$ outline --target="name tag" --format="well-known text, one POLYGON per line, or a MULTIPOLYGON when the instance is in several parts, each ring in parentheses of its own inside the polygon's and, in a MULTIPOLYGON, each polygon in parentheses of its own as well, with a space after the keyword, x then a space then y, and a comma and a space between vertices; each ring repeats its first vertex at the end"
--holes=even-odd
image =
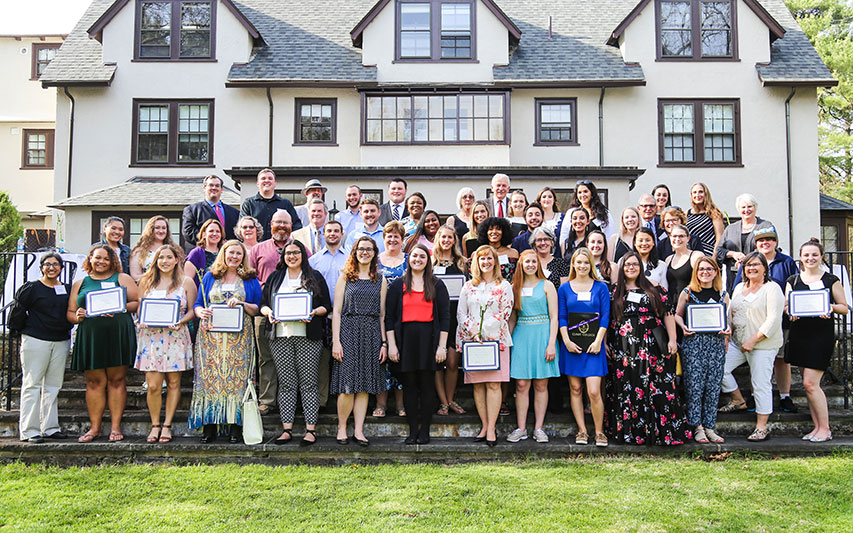
POLYGON ((508 255, 504 255, 506 254, 502 255, 499 255, 499 263, 500 265, 504 265, 509 263, 509 259, 508 255))
POLYGON ((636 303, 640 303, 642 300, 642 295, 639 293, 632 292, 627 294, 627 300, 630 302, 636 303))
POLYGON ((102 281, 100 284, 102 289, 116 288, 116 284, 114 282, 102 281))
POLYGON ((756 300, 757 296, 755 293, 751 293, 749 294, 744 296, 744 300, 749 303, 750 303, 756 300))
POLYGON ((543 273, 546 278, 549 278, 551 274, 551 271, 548 269, 547 268, 543 268, 543 273))
POLYGON ((589 291, 585 292, 577 293, 577 297, 578 301, 591 301, 591 291, 589 291))
POLYGON ((64 285, 61 284, 54 287, 54 288, 56 295, 63 295, 68 294, 64 285))
POLYGON ((533 296, 533 288, 522 288, 522 296, 533 296))
POLYGON ((445 275, 447 267, 445 266, 435 266, 433 270, 434 274, 439 275, 445 275))
POLYGON ((235 289, 235 284, 233 283, 229 283, 231 284, 222 284, 221 289, 221 290, 226 291, 234 291, 235 289))
POLYGON ((160 299, 165 298, 167 294, 165 290, 152 290, 148 292, 147 297, 148 298, 156 299, 160 299))
POLYGON ((810 290, 821 290, 825 288, 823 282, 820 280, 814 282, 808 283, 808 286, 810 290))

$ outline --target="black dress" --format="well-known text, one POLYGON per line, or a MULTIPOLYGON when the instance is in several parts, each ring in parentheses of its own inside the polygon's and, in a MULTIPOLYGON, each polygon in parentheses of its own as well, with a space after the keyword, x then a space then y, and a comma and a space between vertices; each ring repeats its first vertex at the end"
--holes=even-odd
POLYGON ((621 258, 628 252, 632 251, 632 248, 619 237, 615 246, 614 253, 614 262, 618 263, 621 258))
POLYGON ((555 258, 550 262, 548 263, 547 268, 548 272, 546 274, 547 279, 554 285, 555 289, 559 289, 561 283, 560 279, 564 277, 568 277, 570 269, 568 260, 559 258, 555 258))
POLYGON ((465 246, 466 257, 471 258, 473 254, 479 247, 480 243, 478 238, 470 238, 464 240, 465 246))
POLYGON ((360 392, 366 392, 370 394, 379 394, 385 390, 385 371, 379 363, 379 355, 381 347, 380 309, 381 289, 381 279, 374 283, 367 279, 361 279, 346 283, 340 326, 340 340, 343 350, 343 362, 333 360, 330 381, 330 394, 354 394, 360 392))
MULTIPOLYGON (((787 363, 801 367, 824 371, 829 367, 835 346, 835 339, 834 320, 817 317, 804 317, 790 322, 790 328, 789 339, 784 359, 787 363)), ((834 283, 839 281, 838 277, 827 272, 822 275, 821 281, 824 287, 830 290, 830 302, 835 303, 831 290, 834 283)), ((809 286, 801 280, 799 273, 788 278, 787 283, 791 285, 792 290, 809 290, 809 286)))

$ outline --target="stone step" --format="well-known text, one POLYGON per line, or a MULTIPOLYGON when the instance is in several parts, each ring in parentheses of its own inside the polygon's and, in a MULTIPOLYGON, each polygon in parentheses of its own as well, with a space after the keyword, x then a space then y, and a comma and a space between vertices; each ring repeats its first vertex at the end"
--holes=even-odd
POLYGON ((108 443, 105 438, 83 445, 72 440, 46 442, 42 444, 20 443, 17 438, 0 438, 0 463, 24 462, 63 466, 82 466, 128 464, 249 464, 282 465, 292 464, 337 465, 386 463, 424 463, 454 464, 487 461, 571 460, 576 458, 595 457, 602 459, 619 456, 677 456, 702 457, 710 461, 723 460, 731 454, 752 454, 761 457, 780 457, 828 455, 853 451, 853 437, 838 437, 825 443, 809 443, 794 437, 773 437, 763 442, 753 443, 736 436, 719 445, 690 443, 679 446, 636 446, 612 444, 606 448, 573 445, 564 439, 553 439, 548 443, 537 443, 531 440, 511 444, 500 438, 495 448, 463 438, 435 438, 427 445, 404 445, 400 437, 371 437, 369 447, 361 447, 353 443, 343 446, 328 438, 321 438, 314 446, 302 447, 295 443, 279 446, 272 443, 273 436, 260 445, 229 444, 221 439, 214 443, 202 444, 195 438, 177 438, 169 444, 148 444, 141 438, 129 437, 119 443, 108 443))

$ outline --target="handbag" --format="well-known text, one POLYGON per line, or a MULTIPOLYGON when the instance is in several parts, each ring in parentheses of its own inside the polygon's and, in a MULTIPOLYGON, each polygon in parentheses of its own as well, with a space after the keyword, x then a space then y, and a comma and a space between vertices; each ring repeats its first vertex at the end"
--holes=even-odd
POLYGON ((243 427, 242 431, 244 443, 248 445, 258 444, 262 442, 264 433, 262 418, 259 409, 257 395, 251 379, 249 378, 242 402, 242 407, 243 427))

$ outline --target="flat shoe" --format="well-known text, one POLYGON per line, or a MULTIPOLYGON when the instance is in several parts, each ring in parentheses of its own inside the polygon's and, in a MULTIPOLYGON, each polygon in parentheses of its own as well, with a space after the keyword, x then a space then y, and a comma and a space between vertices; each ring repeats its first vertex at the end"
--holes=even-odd
MULTIPOLYGON (((814 436, 813 436, 808 440, 813 443, 820 443, 829 441, 833 439, 831 432, 830 431, 825 438, 818 438, 814 436)), ((32 442, 32 439, 29 440, 32 442)))
POLYGON ((705 433, 708 439, 711 443, 720 444, 725 442, 725 439, 717 434, 715 431, 709 428, 705 428, 705 433))
POLYGON ((307 430, 306 428, 306 434, 301 440, 299 445, 303 447, 308 446, 315 444, 317 439, 315 430, 307 430), (314 440, 308 440, 304 437, 310 434, 314 437, 314 440))
POLYGON ((49 435, 44 435, 44 438, 48 439, 52 439, 63 440, 68 438, 68 435, 60 431, 55 432, 49 435))
POLYGON ((745 401, 738 403, 731 401, 718 409, 718 413, 728 413, 740 411, 744 411, 747 409, 747 405, 745 401))
MULTIPOLYGON (((30 443, 36 444, 40 444, 45 442, 45 440, 41 435, 37 435, 27 439, 27 442, 30 443)), ((819 442, 817 441, 812 441, 815 442, 819 442)))
POLYGON ((363 447, 365 447, 369 446, 369 441, 367 440, 362 440, 355 437, 353 437, 353 438, 357 444, 363 447))
POLYGON ((749 436, 747 438, 748 441, 755 442, 764 441, 768 439, 770 435, 770 431, 766 429, 755 429, 753 433, 749 436))
POLYGON ((453 411, 454 413, 459 414, 463 414, 466 412, 465 409, 460 406, 457 402, 453 401, 448 404, 449 409, 453 411))
POLYGON ((159 441, 161 430, 160 432, 161 427, 158 423, 158 425, 152 425, 149 435, 146 439, 146 443, 154 443, 159 441))
POLYGON ((172 441, 171 424, 169 425, 165 425, 165 423, 162 427, 161 433, 158 442, 163 444, 168 443, 172 441), (163 435, 163 430, 168 430, 169 434, 168 436, 163 435))
POLYGON ((575 444, 578 445, 587 445, 588 443, 589 436, 586 432, 581 432, 576 435, 575 440, 575 444))
POLYGON ((384 407, 376 407, 373 411, 371 416, 374 417, 378 418, 382 418, 386 416, 386 411, 384 407))
POLYGON ((440 404, 438 409, 437 410, 436 414, 442 416, 448 415, 449 413, 449 409, 448 411, 449 405, 447 404, 440 404))
POLYGON ((598 447, 608 447, 609 443, 607 437, 603 434, 597 434, 595 437, 595 445, 598 447))

